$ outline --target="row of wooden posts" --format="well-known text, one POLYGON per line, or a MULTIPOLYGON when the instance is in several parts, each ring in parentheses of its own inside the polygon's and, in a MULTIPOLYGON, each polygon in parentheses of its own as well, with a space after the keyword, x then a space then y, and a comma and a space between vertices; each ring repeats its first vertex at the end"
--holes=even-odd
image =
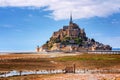
MULTIPOLYGON (((89 69, 76 69, 76 65, 74 64, 72 66, 66 66, 65 69, 59 71, 59 70, 56 70, 56 69, 47 69, 47 70, 42 70, 40 71, 40 70, 35 70, 35 71, 32 71, 33 73, 32 74, 44 74, 44 72, 48 72, 46 74, 57 74, 57 73, 81 73, 80 71, 82 71, 82 73, 86 73, 89 72, 94 74, 94 73, 119 73, 120 74, 120 69, 118 70, 113 69, 113 70, 105 69, 105 70, 97 70, 97 69, 96 70, 89 70, 89 69), (41 73, 38 73, 38 72, 41 72, 41 73), (43 72, 43 73, 42 72, 43 72)), ((16 74, 17 76, 28 75, 28 74, 23 74, 25 71, 23 71, 21 70, 21 71, 17 71, 17 74, 16 74)), ((9 72, 5 72, 3 74, 5 78, 6 76, 9 72)), ((29 72, 28 70, 27 72, 29 72)), ((2 75, 1 73, 0 75, 2 75)), ((15 75, 13 75, 14 77, 15 75)))
MULTIPOLYGON (((80 71, 82 71, 83 74, 88 72, 91 71, 90 74, 91 72, 91 74, 100 73, 114 73, 112 74, 116 73, 120 74, 120 71, 114 70, 95 70, 97 71, 92 70, 94 71, 90 70, 84 70, 86 69, 80 71)), ((64 69, 62 72, 58 72, 52 73, 52 71, 48 71, 49 73, 47 74, 51 74, 64 73, 81 73, 81 72, 77 72, 77 70, 74 71, 73 69, 73 71, 71 70, 64 71, 64 69)), ((30 74, 23 74, 24 71, 19 71, 18 73, 20 74, 15 75, 11 75, 13 76, 17 76, 28 75, 30 74)), ((9 74, 8 73, 7 71, 5 74, 4 72, 4 77, 9 77, 5 75, 9 74)), ((39 72, 37 70, 33 73, 31 74, 40 74, 36 72, 39 72)), ((78 71, 79 71, 79 70, 78 69, 78 71)))

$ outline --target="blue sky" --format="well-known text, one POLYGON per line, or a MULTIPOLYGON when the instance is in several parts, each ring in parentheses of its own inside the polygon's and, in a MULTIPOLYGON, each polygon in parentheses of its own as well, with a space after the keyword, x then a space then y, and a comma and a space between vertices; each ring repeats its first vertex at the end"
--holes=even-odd
POLYGON ((69 21, 70 12, 72 12, 73 16, 73 21, 78 24, 80 28, 84 28, 88 37, 90 38, 94 38, 95 40, 105 44, 108 44, 115 48, 120 48, 120 1, 118 0, 106 0, 108 1, 100 0, 95 0, 97 1, 89 0, 75 0, 77 1, 71 0, 0 0, 0 51, 34 51, 37 45, 41 45, 45 43, 51 37, 53 32, 58 30, 64 26, 62 25, 68 25, 69 21))

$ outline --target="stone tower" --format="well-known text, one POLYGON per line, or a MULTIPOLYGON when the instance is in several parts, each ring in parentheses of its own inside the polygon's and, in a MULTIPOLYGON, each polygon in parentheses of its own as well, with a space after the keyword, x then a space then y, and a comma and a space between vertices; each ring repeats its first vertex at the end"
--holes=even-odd
POLYGON ((73 23, 72 18, 72 12, 70 15, 70 20, 69 24, 72 24, 73 23))
MULTIPOLYGON (((105 47, 107 46, 103 44, 96 41, 92 41, 92 39, 88 38, 86 35, 85 30, 80 28, 77 24, 73 22, 72 17, 72 12, 70 15, 69 25, 63 26, 63 28, 58 30, 59 31, 55 31, 48 42, 47 42, 42 46, 42 50, 49 51, 60 51, 58 50, 65 51, 75 51, 88 50, 92 50, 91 48, 95 45, 96 45, 95 48, 95 50, 109 50, 113 49, 108 45, 108 47, 105 47)), ((36 51, 39 52, 39 49, 36 51)))

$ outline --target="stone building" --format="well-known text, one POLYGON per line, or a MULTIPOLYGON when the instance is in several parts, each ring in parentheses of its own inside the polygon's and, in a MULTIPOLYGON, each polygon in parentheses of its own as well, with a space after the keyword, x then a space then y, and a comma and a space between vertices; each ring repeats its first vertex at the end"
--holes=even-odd
POLYGON ((63 51, 74 51, 89 50, 109 50, 113 49, 108 45, 105 45, 96 41, 93 39, 91 39, 86 36, 85 29, 81 29, 76 23, 73 23, 72 18, 72 14, 70 17, 69 25, 65 26, 62 27, 64 28, 57 30, 59 31, 54 32, 52 36, 48 42, 44 44, 41 48, 43 48, 40 50, 58 51, 58 50, 63 51))

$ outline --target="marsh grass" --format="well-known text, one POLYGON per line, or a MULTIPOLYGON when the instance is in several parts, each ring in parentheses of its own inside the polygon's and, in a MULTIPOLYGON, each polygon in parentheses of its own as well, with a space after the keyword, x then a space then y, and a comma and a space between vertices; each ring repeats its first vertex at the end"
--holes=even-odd
POLYGON ((84 55, 72 56, 68 56, 56 58, 54 58, 60 61, 79 61, 92 60, 116 60, 120 61, 120 55, 116 55, 104 54, 82 54, 84 55))
MULTIPOLYGON (((49 57, 45 58, 41 58, 37 56, 33 58, 32 55, 31 56, 32 58, 28 57, 30 58, 22 58, 8 59, 0 60, 0 71, 2 71, 9 70, 7 71, 14 70, 39 70, 43 69, 41 70, 46 69, 63 69, 67 66, 71 65, 76 64, 77 68, 91 68, 89 69, 93 68, 91 69, 98 68, 119 68, 120 66, 120 55, 110 54, 79 54, 81 55, 68 56, 56 57, 50 58, 52 57, 47 58, 49 57)), ((27 56, 27 55, 24 55, 24 57, 27 56)), ((30 55, 28 53, 29 57, 30 55)), ((7 54, 6 56, 8 56, 7 54)), ((18 55, 17 57, 19 57, 18 55)))

